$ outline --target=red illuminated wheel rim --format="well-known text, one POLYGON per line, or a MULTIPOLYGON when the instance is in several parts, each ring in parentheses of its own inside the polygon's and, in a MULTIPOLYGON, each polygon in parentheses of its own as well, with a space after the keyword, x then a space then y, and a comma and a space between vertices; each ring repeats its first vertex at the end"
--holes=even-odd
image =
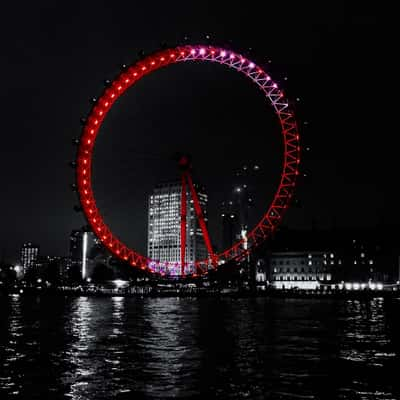
MULTIPOLYGON (((217 260, 217 265, 223 264, 233 259, 239 260, 246 256, 253 249, 268 238, 281 221, 293 195, 300 159, 299 135, 294 113, 280 88, 262 68, 240 54, 217 47, 197 45, 188 45, 160 51, 150 55, 128 68, 117 77, 104 92, 93 107, 85 123, 79 143, 76 162, 76 178, 79 197, 84 214, 92 230, 106 248, 117 258, 139 268, 154 272, 158 263, 130 248, 117 238, 104 221, 94 197, 91 179, 92 156, 97 135, 102 124, 107 114, 117 99, 127 90, 144 76, 158 69, 178 62, 199 61, 218 63, 234 69, 250 78, 262 91, 270 103, 279 120, 284 146, 283 163, 280 182, 272 201, 264 215, 252 230, 248 232, 246 241, 242 239, 229 248, 215 255, 217 260)), ((207 272, 210 265, 210 259, 196 261, 196 268, 199 273, 207 272)))

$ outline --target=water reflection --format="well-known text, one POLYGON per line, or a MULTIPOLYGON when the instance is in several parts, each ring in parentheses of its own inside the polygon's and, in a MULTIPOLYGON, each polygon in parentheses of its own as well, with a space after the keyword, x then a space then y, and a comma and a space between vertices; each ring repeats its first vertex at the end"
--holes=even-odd
MULTIPOLYGON (((346 321, 341 336, 341 347, 340 358, 354 362, 361 362, 381 367, 384 356, 390 356, 390 354, 386 354, 385 350, 390 343, 385 330, 385 319, 383 311, 383 299, 376 299, 374 300, 362 303, 356 300, 346 302, 346 316, 341 318, 346 321)), ((391 353, 392 357, 395 354, 391 353)))
POLYGON ((13 312, 9 315, 7 323, 2 325, 2 329, 1 336, 4 337, 4 345, 1 346, 0 359, 2 363, 2 367, 0 370, 0 389, 11 395, 18 395, 21 389, 21 385, 13 378, 11 371, 15 371, 18 360, 22 359, 26 356, 18 350, 18 342, 23 334, 22 329, 23 329, 20 300, 18 294, 10 296, 10 307, 13 312))
POLYGON ((124 312, 125 304, 125 297, 113 297, 111 301, 112 303, 111 326, 107 336, 107 340, 110 341, 109 349, 107 358, 105 358, 105 363, 110 364, 109 367, 112 371, 119 371, 120 369, 121 357, 124 352, 118 344, 123 338, 120 336, 123 335, 124 320, 125 310, 124 312))
POLYGON ((395 352, 387 331, 386 316, 384 310, 384 298, 379 298, 368 301, 364 301, 352 300, 345 303, 341 314, 339 320, 342 326, 340 337, 340 351, 339 356, 341 360, 345 361, 346 370, 351 370, 351 377, 341 389, 340 392, 344 395, 356 395, 361 397, 359 398, 393 399, 394 394, 391 390, 387 390, 385 387, 388 380, 388 369, 393 358, 398 357, 398 353, 395 352), (363 378, 366 368, 372 377, 367 381, 363 378))
POLYGON ((65 359, 70 368, 61 379, 65 385, 69 386, 69 390, 65 395, 77 399, 82 398, 82 388, 89 385, 89 379, 91 375, 95 374, 97 366, 95 360, 87 358, 91 347, 93 348, 96 335, 96 331, 93 327, 93 303, 87 297, 80 297, 75 299, 71 309, 70 316, 65 328, 72 336, 72 340, 65 352, 65 359))
POLYGON ((193 388, 197 379, 196 374, 200 361, 200 350, 196 345, 196 337, 199 325, 198 308, 198 302, 194 299, 173 299, 158 299, 146 303, 144 311, 149 324, 145 337, 140 340, 140 345, 144 352, 146 360, 144 371, 148 378, 148 382, 143 392, 149 392, 156 396, 164 397, 167 392, 172 397, 178 397, 182 392, 186 397, 194 394, 193 388))
POLYGON ((180 398, 211 399, 215 398, 284 399, 312 398, 317 399, 400 399, 399 384, 391 375, 400 367, 398 348, 400 330, 398 319, 400 304, 389 308, 383 299, 364 301, 241 299, 133 299, 121 297, 107 298, 28 298, 15 296, 0 304, 0 398, 53 398, 66 396, 73 399, 148 398, 152 399, 180 398))

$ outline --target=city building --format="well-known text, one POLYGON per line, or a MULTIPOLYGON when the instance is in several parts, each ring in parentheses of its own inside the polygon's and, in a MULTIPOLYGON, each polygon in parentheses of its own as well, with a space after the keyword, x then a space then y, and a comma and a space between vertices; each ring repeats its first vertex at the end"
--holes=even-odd
POLYGON ((225 250, 233 246, 234 243, 240 240, 240 225, 238 221, 238 216, 236 212, 231 209, 231 207, 224 207, 223 211, 221 215, 221 226, 222 230, 221 235, 222 233, 221 242, 221 248, 225 250))
POLYGON ((62 282, 66 282, 70 280, 71 274, 72 269, 73 271, 73 262, 71 256, 67 256, 62 258, 60 261, 60 277, 62 282))
POLYGON ((234 187, 229 201, 224 201, 222 204, 221 217, 221 248, 226 249, 232 247, 236 242, 244 238, 249 229, 249 224, 256 222, 250 220, 250 211, 253 201, 248 184, 244 183, 234 187))
POLYGON ((36 282, 39 280, 43 282, 51 283, 53 284, 58 282, 60 278, 60 267, 61 257, 55 256, 46 256, 40 255, 37 259, 34 270, 28 277, 27 281, 32 282, 36 282))
POLYGON ((377 241, 371 238, 366 238, 355 234, 352 239, 347 239, 344 248, 343 255, 345 267, 340 272, 339 279, 345 281, 352 281, 363 282, 374 281, 385 282, 390 280, 389 274, 385 265, 386 260, 382 259, 381 244, 377 241))
POLYGON ((355 229, 303 230, 290 230, 286 228, 280 228, 270 240, 269 247, 273 253, 293 251, 306 254, 308 249, 325 249, 327 254, 333 253, 338 261, 335 266, 332 277, 332 283, 340 288, 345 283, 368 287, 370 283, 376 284, 395 284, 399 279, 399 266, 398 256, 400 252, 397 237, 398 227, 390 226, 378 226, 374 228, 355 229))
POLYGON ((272 285, 278 289, 290 289, 294 288, 303 289, 315 289, 319 288, 321 284, 326 284, 331 283, 337 266, 342 265, 342 260, 337 257, 333 252, 324 252, 320 251, 308 252, 278 252, 272 253, 270 257, 269 280, 272 285))
POLYGON ((257 285, 264 286, 267 282, 268 284, 268 277, 266 271, 266 264, 265 259, 257 259, 255 262, 255 279, 257 283, 257 285))
POLYGON ((21 257, 21 265, 23 270, 23 274, 24 276, 28 273, 33 272, 36 266, 37 261, 39 256, 39 246, 30 242, 27 242, 22 245, 21 250, 20 259, 21 257))
MULTIPOLYGON (((73 280, 86 279, 91 273, 94 267, 92 261, 94 257, 93 253, 95 248, 99 245, 99 241, 96 237, 93 232, 87 230, 82 228, 71 232, 70 239, 70 251, 69 258, 65 260, 65 266, 63 271, 68 271, 69 277, 73 280)), ((68 273, 64 272, 64 275, 68 273)))
MULTIPOLYGON (((180 249, 181 239, 180 235, 181 205, 181 182, 168 182, 157 185, 149 197, 148 212, 148 230, 147 253, 148 257, 154 262, 151 268, 174 275, 180 275, 181 271, 180 266, 180 249), (168 271, 165 264, 168 263, 168 271)), ((194 272, 194 261, 207 259, 208 255, 201 230, 195 212, 192 196, 188 190, 187 195, 186 253, 185 258, 187 265, 186 273, 194 272)), ((207 222, 207 206, 208 198, 203 187, 195 185, 196 191, 203 213, 205 221, 207 222)))

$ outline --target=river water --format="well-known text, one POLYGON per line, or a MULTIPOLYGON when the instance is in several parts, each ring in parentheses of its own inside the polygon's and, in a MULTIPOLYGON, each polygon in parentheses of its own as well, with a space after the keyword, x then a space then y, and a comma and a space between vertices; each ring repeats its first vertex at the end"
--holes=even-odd
POLYGON ((400 399, 400 321, 400 304, 377 298, 369 301, 314 299, 289 299, 169 298, 155 299, 73 297, 33 297, 14 295, 0 298, 0 398, 47 399, 165 399, 172 398, 207 399, 400 399))

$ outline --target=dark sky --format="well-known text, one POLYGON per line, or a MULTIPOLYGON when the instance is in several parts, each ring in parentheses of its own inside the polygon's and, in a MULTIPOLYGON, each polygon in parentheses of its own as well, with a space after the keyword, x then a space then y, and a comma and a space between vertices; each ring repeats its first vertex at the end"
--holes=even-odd
MULTIPOLYGON (((83 216, 72 211, 76 200, 68 185, 73 182, 73 171, 66 165, 75 155, 70 140, 80 134, 80 120, 90 109, 89 98, 102 94, 104 79, 116 77, 121 64, 134 62, 140 49, 152 52, 163 42, 178 44, 186 34, 194 42, 203 42, 207 33, 218 44, 226 43, 239 51, 245 50, 277 80, 292 99, 299 98, 297 113, 304 145, 312 149, 304 155, 303 170, 308 177, 301 181, 298 192, 301 208, 292 209, 285 218, 286 226, 308 228, 314 222, 319 226, 372 226, 380 222, 399 223, 399 196, 392 186, 398 179, 396 125, 389 126, 388 108, 394 109, 388 100, 394 72, 391 68, 393 53, 388 50, 391 38, 385 12, 361 2, 338 1, 280 2, 174 2, 89 2, 21 1, 2 4, 0 29, 2 54, 1 73, 2 146, 0 159, 2 179, 0 249, 5 257, 15 260, 20 243, 30 240, 39 243, 44 254, 64 255, 68 251, 68 233, 84 224, 83 216)), ((197 179, 206 184, 213 202, 225 197, 234 183, 234 169, 246 162, 257 162, 264 168, 259 178, 265 185, 255 194, 258 199, 270 192, 279 172, 281 142, 274 117, 259 92, 242 77, 217 65, 185 65, 172 66, 146 78, 120 100, 107 118, 97 143, 94 165, 94 189, 106 220, 128 244, 142 249, 146 195, 155 183, 176 173, 171 157, 174 151, 187 151, 193 155, 197 179)))

